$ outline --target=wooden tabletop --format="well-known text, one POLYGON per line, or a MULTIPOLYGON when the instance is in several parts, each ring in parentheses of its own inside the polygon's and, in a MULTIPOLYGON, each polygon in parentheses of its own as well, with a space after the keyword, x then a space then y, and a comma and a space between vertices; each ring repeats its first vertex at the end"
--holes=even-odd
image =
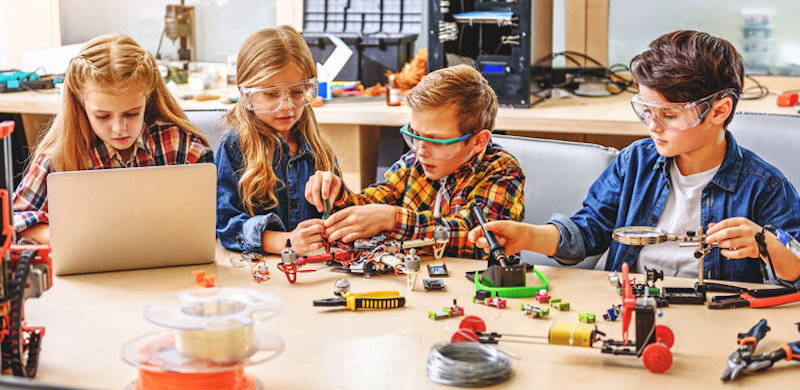
MULTIPOLYGON (((322 270, 298 275, 298 282, 291 286, 275 267, 277 259, 268 260, 273 279, 261 284, 254 283, 248 268, 232 268, 228 259, 237 255, 218 246, 216 264, 57 277, 52 288, 39 299, 28 300, 25 307, 28 326, 46 326, 37 380, 87 388, 122 388, 138 374, 119 357, 126 342, 145 334, 165 330, 143 319, 142 310, 153 299, 194 288, 192 270, 203 269, 218 276, 218 285, 244 287, 268 291, 282 297, 286 304, 284 312, 256 327, 283 337, 286 351, 272 360, 246 368, 268 388, 294 389, 325 388, 348 389, 373 388, 403 389, 446 388, 427 380, 426 364, 432 345, 449 339, 461 319, 429 320, 426 313, 450 305, 455 297, 468 315, 478 315, 486 321, 490 331, 544 336, 555 321, 577 322, 579 313, 589 311, 598 315, 597 327, 616 340, 621 338, 621 323, 604 321, 601 314, 613 304, 620 304, 620 297, 608 281, 606 272, 564 268, 539 267, 549 279, 551 295, 572 303, 569 312, 552 311, 549 319, 530 319, 519 312, 519 304, 533 299, 510 299, 508 308, 501 310, 471 303, 475 287, 464 278, 465 271, 485 268, 484 262, 460 259, 445 259, 451 276, 444 278, 447 288, 445 292, 424 292, 420 283, 415 291, 408 292, 405 279, 389 275, 365 277, 322 270), (349 279, 353 293, 396 289, 408 300, 405 308, 381 311, 346 311, 312 307, 312 300, 331 297, 335 280, 343 277, 349 279)), ((663 309, 663 317, 656 321, 671 328, 675 335, 672 368, 665 374, 654 374, 645 369, 639 358, 601 354, 598 348, 502 343, 499 347, 517 356, 512 359, 514 378, 496 388, 648 388, 656 384, 661 388, 719 388, 728 355, 737 348, 736 334, 747 330, 763 317, 773 329, 759 345, 759 351, 775 350, 783 343, 800 339, 796 326, 798 303, 784 307, 767 309, 736 309, 712 311, 702 306, 674 306, 663 309)), ((797 382, 798 362, 780 362, 766 372, 742 377, 732 385, 753 388, 793 387, 797 382)), ((667 278, 659 286, 690 286, 694 280, 667 278)), ((424 258, 422 266, 443 262, 424 258)))
MULTIPOLYGON (((638 136, 647 136, 647 130, 636 118, 630 107, 631 93, 623 93, 615 96, 596 98, 565 98, 545 100, 528 109, 501 107, 498 112, 496 129, 502 130, 638 136)), ((320 124, 338 124, 400 127, 411 119, 408 106, 393 107, 387 106, 382 98, 367 100, 363 98, 338 98, 314 110, 320 124)), ((52 89, 34 92, 0 93, 0 112, 35 114, 53 114, 57 112, 60 101, 52 89)), ((740 101, 736 111, 789 114, 798 115, 795 107, 777 107, 775 94, 760 99, 740 101)), ((763 85, 774 90, 786 90, 800 88, 800 77, 778 77, 760 76, 759 79, 763 85)), ((179 99, 181 107, 188 110, 199 109, 228 109, 232 105, 218 100, 206 101, 179 99)), ((232 86, 205 92, 224 97, 235 91, 232 86)), ((194 94, 186 85, 179 85, 175 93, 179 97, 194 94)))

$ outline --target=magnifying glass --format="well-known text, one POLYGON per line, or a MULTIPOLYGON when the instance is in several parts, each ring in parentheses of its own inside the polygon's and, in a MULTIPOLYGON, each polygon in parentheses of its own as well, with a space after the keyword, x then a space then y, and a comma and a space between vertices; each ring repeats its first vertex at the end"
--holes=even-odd
POLYGON ((613 240, 621 244, 635 246, 639 246, 657 244, 669 241, 675 241, 680 238, 676 235, 671 235, 662 230, 655 227, 645 226, 629 226, 615 229, 612 234, 613 240))

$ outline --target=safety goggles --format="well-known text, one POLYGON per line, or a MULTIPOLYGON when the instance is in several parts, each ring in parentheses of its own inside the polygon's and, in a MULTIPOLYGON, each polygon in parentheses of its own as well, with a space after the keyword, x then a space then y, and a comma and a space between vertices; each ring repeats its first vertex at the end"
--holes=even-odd
POLYGON ((655 122, 660 127, 666 130, 677 131, 681 131, 698 125, 705 119, 711 110, 714 101, 729 95, 735 98, 737 95, 734 89, 728 88, 714 93, 706 97, 687 103, 651 102, 642 100, 639 94, 635 95, 631 100, 632 107, 639 120, 648 127, 651 121, 655 122))
POLYGON ((473 134, 466 134, 459 137, 447 139, 435 139, 423 137, 417 134, 409 123, 400 128, 400 132, 409 148, 419 155, 425 153, 432 159, 441 160, 446 160, 455 157, 462 149, 459 143, 470 138, 473 134))
POLYGON ((272 113, 278 111, 283 105, 285 100, 291 108, 303 107, 311 103, 317 95, 318 83, 316 78, 311 79, 295 82, 280 83, 262 87, 240 87, 241 97, 246 108, 251 111, 258 113, 272 113))

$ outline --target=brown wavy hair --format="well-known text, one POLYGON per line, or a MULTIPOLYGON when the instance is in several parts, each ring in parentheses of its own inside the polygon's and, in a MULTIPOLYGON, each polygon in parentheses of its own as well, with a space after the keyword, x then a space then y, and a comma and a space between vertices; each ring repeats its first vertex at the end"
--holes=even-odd
MULTIPOLYGON (((272 166, 273 156, 280 143, 278 132, 262 121, 251 111, 246 108, 241 98, 238 103, 225 116, 226 121, 237 133, 243 157, 243 170, 238 184, 242 203, 248 213, 254 215, 255 206, 267 208, 274 207, 278 202, 274 190, 279 183, 272 166)), ((266 80, 287 67, 295 66, 305 79, 316 78, 316 68, 311 52, 300 34, 290 26, 261 29, 246 38, 240 49, 237 61, 237 82, 240 87, 254 87, 264 84, 266 80)), ((336 172, 336 164, 332 149, 320 133, 314 113, 310 106, 306 106, 292 130, 292 134, 296 141, 306 140, 314 156, 316 170, 336 172)))
POLYGON ((136 41, 126 35, 114 34, 99 36, 89 41, 80 51, 79 55, 71 59, 65 73, 62 101, 59 110, 35 148, 30 161, 35 162, 43 155, 48 155, 51 160, 51 170, 56 171, 70 171, 91 169, 90 162, 91 145, 96 136, 88 120, 83 101, 89 85, 96 86, 108 94, 125 93, 137 88, 144 88, 146 98, 144 122, 149 125, 161 121, 172 123, 201 139, 207 146, 208 143, 200 131, 190 123, 172 95, 168 92, 152 55, 138 45, 136 41))
POLYGON ((679 30, 660 36, 650 43, 649 48, 631 60, 630 67, 633 78, 639 84, 656 90, 671 102, 688 102, 703 98, 719 91, 730 88, 736 90, 736 96, 731 96, 732 102, 731 113, 725 123, 725 127, 732 120, 738 100, 738 95, 742 93, 744 81, 744 70, 743 59, 732 44, 727 40, 713 36, 707 33, 689 30, 679 30))

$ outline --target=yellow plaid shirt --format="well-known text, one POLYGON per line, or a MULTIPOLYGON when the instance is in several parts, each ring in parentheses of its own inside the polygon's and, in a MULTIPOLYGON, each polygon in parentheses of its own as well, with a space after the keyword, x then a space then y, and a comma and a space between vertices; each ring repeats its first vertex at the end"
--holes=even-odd
POLYGON ((394 231, 383 233, 389 238, 401 240, 432 238, 434 229, 439 224, 449 229, 449 240, 445 252, 445 256, 466 257, 484 257, 483 251, 476 252, 474 245, 468 242, 468 233, 477 223, 470 211, 470 205, 475 202, 483 209, 487 220, 522 220, 524 216, 524 175, 517 159, 497 145, 490 142, 483 155, 477 155, 446 178, 444 195, 440 201, 440 215, 435 217, 433 211, 441 184, 439 180, 430 180, 425 176, 422 166, 418 163, 414 152, 407 153, 386 172, 384 181, 374 184, 357 194, 346 189, 342 197, 334 205, 337 210, 352 205, 380 203, 398 206, 396 210, 394 231))

